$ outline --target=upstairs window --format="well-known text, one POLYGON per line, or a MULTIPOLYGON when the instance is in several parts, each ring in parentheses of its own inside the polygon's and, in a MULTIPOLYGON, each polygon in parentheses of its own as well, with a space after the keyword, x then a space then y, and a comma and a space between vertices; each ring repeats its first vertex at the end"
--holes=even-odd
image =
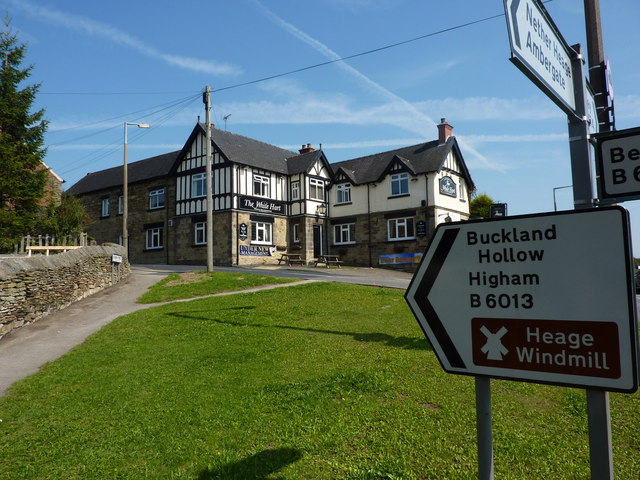
POLYGON ((164 208, 165 204, 165 191, 164 187, 159 189, 151 190, 149 193, 149 209, 155 209, 164 208))
POLYGON ((121 193, 118 197, 118 213, 119 215, 123 215, 124 211, 124 205, 123 196, 121 193))
POLYGON ((395 174, 391 176, 391 196, 409 195, 409 175, 406 173, 401 173, 399 174, 395 174))
POLYGON ((101 201, 101 216, 104 217, 108 217, 109 215, 109 198, 103 198, 101 201))
POLYGON ((314 178, 309 179, 309 198, 315 200, 324 201, 324 181, 314 178))
POLYGON ((340 184, 336 186, 336 203, 338 204, 351 203, 351 186, 348 184, 340 184))
POLYGON ((206 173, 198 173, 191 176, 191 198, 200 197, 204 197, 206 193, 206 173))
POLYGON ((270 197, 270 188, 269 190, 270 182, 270 178, 266 176, 254 174, 253 179, 253 192, 254 196, 265 197, 270 197))
POLYGON ((296 181, 291 183, 291 200, 299 200, 300 198, 300 181, 296 181))

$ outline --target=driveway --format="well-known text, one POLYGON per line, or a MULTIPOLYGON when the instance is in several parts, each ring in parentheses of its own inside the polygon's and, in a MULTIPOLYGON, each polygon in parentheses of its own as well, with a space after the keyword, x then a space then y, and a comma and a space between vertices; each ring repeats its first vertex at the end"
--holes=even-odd
MULTIPOLYGON (((77 302, 36 322, 20 328, 8 334, 0 340, 0 396, 4 395, 9 386, 19 380, 38 371, 41 366, 60 357, 72 348, 81 343, 91 334, 118 317, 150 306, 136 303, 136 299, 144 293, 147 289, 170 273, 203 270, 203 267, 175 265, 133 265, 131 275, 121 283, 77 302)), ((412 274, 371 268, 350 268, 276 267, 258 266, 256 267, 215 267, 216 271, 235 272, 247 272, 317 281, 330 281, 407 289, 412 274)))

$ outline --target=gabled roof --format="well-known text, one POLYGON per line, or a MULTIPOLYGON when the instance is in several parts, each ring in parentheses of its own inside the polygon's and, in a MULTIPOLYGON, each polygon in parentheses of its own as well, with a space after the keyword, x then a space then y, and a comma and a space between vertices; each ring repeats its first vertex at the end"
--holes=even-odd
POLYGON ((381 181, 395 163, 401 164, 405 170, 414 175, 438 171, 443 165, 449 153, 454 150, 459 162, 465 180, 472 190, 473 183, 454 136, 450 136, 444 144, 438 145, 438 141, 433 141, 349 160, 333 163, 333 167, 337 173, 341 172, 355 185, 370 183, 381 181))
MULTIPOLYGON (((288 174, 288 171, 286 159, 298 155, 294 152, 280 148, 263 142, 215 128, 211 129, 212 142, 216 145, 226 159, 232 162, 257 168, 284 174, 288 174)), ((206 132, 204 123, 199 122, 194 129, 186 143, 181 153, 186 153, 195 137, 201 134, 205 136, 206 132)))
POLYGON ((330 176, 333 176, 333 170, 332 166, 328 161, 322 150, 315 150, 310 152, 300 154, 287 159, 288 173, 290 175, 302 173, 308 173, 314 165, 319 162, 324 164, 328 171, 330 176))
MULTIPOLYGON (((129 163, 127 170, 129 184, 169 175, 180 151, 175 151, 138 161, 129 163)), ((88 174, 68 189, 69 193, 76 195, 115 187, 123 185, 123 166, 119 166, 88 174)))

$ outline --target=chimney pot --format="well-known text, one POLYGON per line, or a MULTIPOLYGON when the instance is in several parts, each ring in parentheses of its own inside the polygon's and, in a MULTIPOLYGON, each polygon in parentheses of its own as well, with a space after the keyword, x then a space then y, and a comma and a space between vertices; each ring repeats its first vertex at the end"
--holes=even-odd
POLYGON ((315 150, 311 145, 310 143, 309 143, 305 145, 303 144, 301 149, 299 151, 300 154, 303 154, 315 151, 315 150))
POLYGON ((444 144, 449 136, 453 135, 452 134, 453 127, 447 123, 446 118, 441 118, 441 122, 438 126, 438 144, 444 144))

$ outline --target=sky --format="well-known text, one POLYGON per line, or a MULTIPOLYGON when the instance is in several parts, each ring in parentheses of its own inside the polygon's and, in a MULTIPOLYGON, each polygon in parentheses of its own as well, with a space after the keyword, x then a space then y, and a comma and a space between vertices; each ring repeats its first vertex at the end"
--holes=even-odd
MULTIPOLYGON (((554 211, 554 193, 558 211, 573 208, 571 187, 571 176, 567 116, 509 60, 511 56, 503 0, 237 0, 233 1, 113 0, 108 2, 36 0, 0 0, 0 12, 11 17, 11 29, 27 47, 26 65, 34 66, 27 84, 41 84, 34 109, 45 109, 48 123, 46 164, 64 179, 67 189, 88 173, 123 164, 124 122, 149 123, 150 129, 127 128, 129 162, 181 149, 199 118, 205 120, 202 92, 208 84, 212 90, 212 122, 219 128, 295 151, 308 143, 323 150, 331 163, 437 139, 436 125, 444 117, 452 127, 478 191, 507 206, 509 216, 554 211)), ((601 0, 603 44, 611 66, 617 130, 640 126, 640 2, 636 0, 601 0)), ((544 4, 569 46, 580 42, 586 50, 583 0, 553 0, 544 4)), ((621 204, 630 212, 634 254, 640 256, 640 201, 627 201, 621 204)))

